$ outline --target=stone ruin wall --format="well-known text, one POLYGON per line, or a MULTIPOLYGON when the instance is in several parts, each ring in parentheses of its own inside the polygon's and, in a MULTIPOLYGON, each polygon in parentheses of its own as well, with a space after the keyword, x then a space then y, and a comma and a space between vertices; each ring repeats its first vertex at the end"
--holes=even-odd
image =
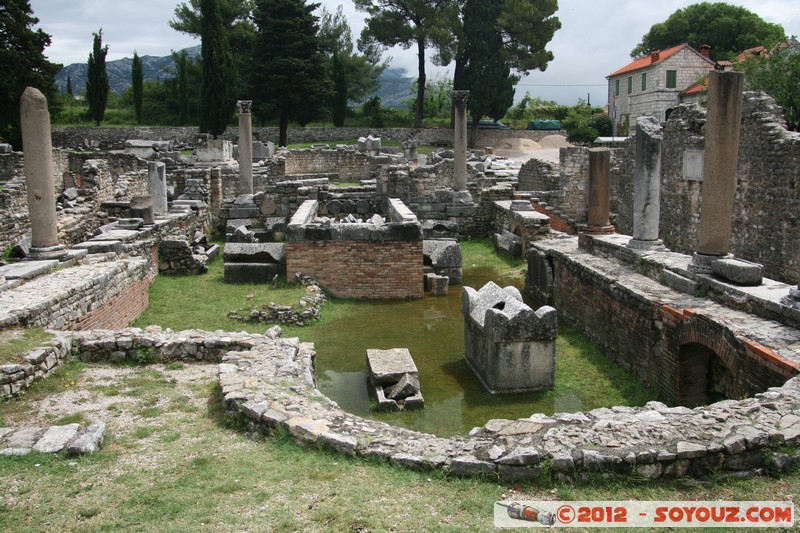
MULTIPOLYGON (((740 258, 764 264, 767 277, 794 284, 800 282, 800 242, 797 238, 800 228, 800 133, 788 132, 779 110, 772 99, 762 93, 745 93, 731 239, 731 253, 740 258)), ((684 151, 689 150, 703 151, 704 141, 705 110, 697 106, 678 106, 665 126, 662 150, 661 204, 660 235, 666 246, 675 252, 690 254, 695 250, 698 236, 699 214, 702 195, 702 181, 684 178, 684 151)), ((618 205, 618 232, 632 234, 634 144, 629 141, 617 173, 621 201, 618 205)))
MULTIPOLYGON (((546 203, 549 210, 556 209, 558 216, 568 219, 572 224, 585 224, 588 216, 589 164, 588 147, 562 147, 559 151, 559 165, 533 159, 523 166, 519 175, 518 191, 532 191, 535 197, 546 203)), ((621 163, 616 150, 611 150, 610 188, 611 192, 611 209, 613 213, 618 207, 618 181, 616 177, 615 167, 621 163)))
MULTIPOLYGON (((134 127, 123 128, 95 127, 52 128, 53 147, 85 147, 87 142, 95 143, 104 149, 123 149, 125 141, 132 139, 159 140, 177 140, 179 144, 194 145, 199 131, 194 127, 154 127, 150 128, 134 127)), ((298 143, 320 142, 333 144, 370 135, 400 142, 413 139, 422 144, 441 146, 453 146, 453 130, 446 128, 426 128, 422 129, 402 128, 289 128, 288 133, 289 143, 298 143)), ((559 134, 566 136, 566 131, 544 131, 510 130, 479 130, 476 147, 495 146, 501 140, 507 138, 523 138, 538 141, 548 135, 559 134)), ((278 128, 265 128, 253 127, 253 140, 278 142, 278 128)), ((238 129, 230 126, 219 138, 225 140, 238 141, 238 129)))

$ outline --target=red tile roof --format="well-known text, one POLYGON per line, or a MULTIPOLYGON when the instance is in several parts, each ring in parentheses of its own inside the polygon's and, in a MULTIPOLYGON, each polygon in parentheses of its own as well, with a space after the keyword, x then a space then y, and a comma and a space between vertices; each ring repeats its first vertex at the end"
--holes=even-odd
POLYGON ((750 48, 740 53, 737 57, 737 62, 742 62, 746 60, 752 56, 759 56, 767 52, 767 49, 763 46, 759 46, 750 48))
POLYGON ((707 91, 707 77, 701 81, 690 86, 679 94, 685 95, 701 93, 707 91))
POLYGON ((689 47, 688 43, 683 43, 668 49, 649 54, 636 60, 622 68, 614 72, 608 76, 609 78, 631 72, 657 64, 665 60, 678 52, 684 48, 689 47), (656 53, 658 54, 658 58, 655 62, 653 60, 656 53))

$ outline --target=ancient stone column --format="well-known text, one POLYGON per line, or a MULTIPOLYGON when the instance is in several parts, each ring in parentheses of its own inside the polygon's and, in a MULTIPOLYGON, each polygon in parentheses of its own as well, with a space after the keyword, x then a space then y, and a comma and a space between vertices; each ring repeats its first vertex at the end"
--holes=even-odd
POLYGON ((466 168, 467 134, 466 121, 467 102, 469 95, 469 91, 462 90, 460 91, 453 91, 452 95, 453 103, 455 108, 454 131, 454 167, 455 191, 467 191, 466 168))
POLYGON ((660 199, 661 151, 663 136, 662 127, 654 117, 639 117, 637 121, 635 139, 634 201, 633 210, 633 236, 628 245, 632 248, 645 250, 664 249, 663 244, 659 237, 660 199))
POLYGON ((253 194, 252 147, 252 128, 251 113, 252 101, 240 100, 237 104, 239 111, 239 167, 240 171, 239 190, 239 195, 248 194, 253 194))
POLYGON ((585 233, 592 235, 614 233, 615 229, 610 223, 610 181, 609 177, 610 161, 610 148, 591 148, 589 152, 589 179, 590 183, 589 194, 588 219, 585 233))
POLYGON ((20 105, 22 138, 24 157, 24 171, 26 182, 28 206, 32 233, 30 259, 53 259, 65 257, 64 247, 59 244, 58 237, 55 194, 54 189, 54 168, 52 156, 51 128, 47 100, 37 88, 27 87, 21 97, 20 105))
POLYGON ((711 71, 708 80, 708 105, 705 134, 702 194, 698 245, 690 267, 693 272, 709 274, 711 262, 728 254, 729 250, 737 167, 742 105, 743 99, 742 93, 744 74, 736 72, 711 71))
POLYGON ((165 215, 168 211, 168 198, 166 178, 166 166, 163 162, 151 161, 148 164, 148 189, 153 202, 153 211, 154 215, 165 215))

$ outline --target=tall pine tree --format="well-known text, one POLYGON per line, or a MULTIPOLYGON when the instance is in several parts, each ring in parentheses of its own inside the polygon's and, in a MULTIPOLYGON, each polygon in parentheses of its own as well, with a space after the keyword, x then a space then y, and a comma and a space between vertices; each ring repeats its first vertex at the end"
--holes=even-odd
POLYGON ((236 78, 232 55, 223 26, 218 4, 218 0, 201 0, 200 6, 201 20, 201 45, 202 69, 200 124, 200 131, 209 133, 215 138, 225 131, 234 111, 235 101, 233 96, 236 78))
POLYGON ((486 22, 497 20, 502 10, 503 0, 466 0, 463 9, 464 44, 463 49, 463 83, 471 91, 468 102, 469 112, 472 118, 472 130, 469 143, 474 146, 479 122, 483 116, 488 116, 494 120, 499 120, 513 104, 514 86, 518 80, 518 76, 512 76, 508 55, 503 46, 503 38, 495 25, 486 22))
POLYGON ((255 112, 260 119, 279 118, 279 146, 286 146, 288 139, 288 126, 290 121, 296 121, 302 126, 324 115, 332 92, 330 82, 326 75, 325 58, 321 53, 317 33, 317 17, 312 14, 319 4, 306 4, 305 0, 256 0, 253 19, 257 29, 251 64, 258 65, 250 73, 255 112))
POLYGON ((21 94, 27 86, 37 87, 47 97, 52 113, 55 107, 57 89, 53 78, 62 66, 48 61, 44 55, 44 49, 50 44, 51 36, 39 29, 32 29, 39 21, 33 14, 28 0, 5 0, 0 8, 0 138, 14 145, 18 149, 22 146, 19 125, 20 112, 19 105, 21 94))
POLYGON ((89 112, 92 119, 99 127, 104 117, 109 91, 109 84, 106 67, 106 57, 108 49, 108 45, 102 47, 102 28, 99 33, 93 34, 93 50, 88 59, 88 69, 86 87, 86 98, 89 108, 89 112))
POLYGON ((144 78, 143 65, 141 59, 136 51, 135 51, 133 56, 131 74, 133 98, 134 102, 135 113, 137 124, 142 124, 142 114, 144 87, 144 78))

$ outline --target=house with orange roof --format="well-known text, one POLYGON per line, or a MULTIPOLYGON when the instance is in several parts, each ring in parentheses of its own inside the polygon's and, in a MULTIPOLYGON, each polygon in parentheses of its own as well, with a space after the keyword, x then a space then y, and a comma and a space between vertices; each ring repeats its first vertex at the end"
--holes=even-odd
POLYGON ((632 62, 607 76, 608 82, 609 114, 618 132, 634 124, 638 116, 652 116, 661 121, 665 121, 669 111, 680 102, 680 94, 696 83, 715 67, 714 61, 710 59, 710 46, 705 45, 698 51, 684 43, 668 49, 653 52, 632 62))

